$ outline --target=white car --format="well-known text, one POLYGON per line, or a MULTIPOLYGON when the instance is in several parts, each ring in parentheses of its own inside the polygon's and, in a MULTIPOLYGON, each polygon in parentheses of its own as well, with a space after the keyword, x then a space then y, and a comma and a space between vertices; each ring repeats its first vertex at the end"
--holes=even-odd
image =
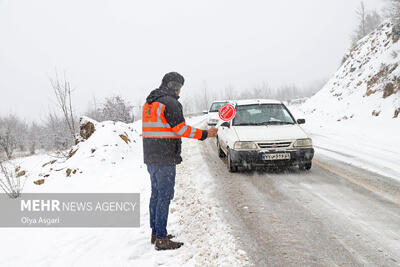
POLYGON ((281 102, 276 100, 258 99, 256 100, 240 100, 232 103, 236 109, 236 116, 229 122, 224 122, 218 128, 217 144, 219 156, 223 157, 227 156, 228 166, 229 171, 234 172, 238 170, 238 167, 244 167, 248 169, 259 166, 288 166, 297 165, 300 169, 305 170, 311 169, 314 152, 311 139, 299 125, 305 123, 305 119, 300 119, 296 120, 285 105, 281 102))
POLYGON ((221 107, 226 104, 230 102, 225 100, 224 100, 222 101, 216 101, 212 102, 212 103, 209 110, 208 111, 204 111, 205 114, 208 114, 207 123, 208 126, 211 127, 215 127, 217 124, 219 120, 219 116, 218 112, 221 107))

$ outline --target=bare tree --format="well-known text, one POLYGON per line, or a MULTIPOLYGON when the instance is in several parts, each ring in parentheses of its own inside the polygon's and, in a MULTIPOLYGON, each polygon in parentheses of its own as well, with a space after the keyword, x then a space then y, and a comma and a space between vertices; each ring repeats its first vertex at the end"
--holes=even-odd
POLYGON ((97 121, 102 121, 103 119, 102 112, 100 108, 98 106, 95 96, 93 96, 93 101, 88 103, 88 107, 85 113, 85 117, 86 116, 97 121))
POLYGON ((203 92, 202 105, 202 109, 207 110, 208 108, 208 104, 209 106, 208 102, 209 102, 207 94, 207 89, 205 86, 203 92))
POLYGON ((98 121, 103 121, 107 120, 116 121, 121 121, 127 123, 133 122, 136 116, 140 118, 141 114, 142 101, 138 101, 136 106, 131 105, 130 102, 125 99, 121 96, 113 96, 111 97, 107 97, 102 104, 98 107, 95 98, 92 103, 90 103, 85 114, 86 116, 98 121))
POLYGON ((19 141, 18 138, 18 130, 19 126, 18 124, 20 123, 18 119, 15 115, 8 115, 10 116, 0 119, 0 150, 5 152, 8 159, 11 159, 14 152, 17 147, 19 141))
POLYGON ((203 93, 200 99, 201 99, 201 104, 200 102, 201 107, 198 109, 203 110, 208 110, 210 106, 212 99, 212 97, 207 85, 207 83, 204 79, 203 84, 203 93))
POLYGON ((29 151, 31 155, 35 154, 40 142, 40 137, 41 127, 36 123, 34 122, 33 121, 28 130, 27 141, 29 147, 29 151))
POLYGON ((114 96, 105 99, 105 103, 103 105, 101 109, 101 112, 102 120, 121 121, 126 123, 130 123, 134 121, 134 118, 132 110, 133 110, 133 106, 127 101, 120 96, 114 96))
POLYGON ((13 166, 5 166, 2 161, 1 163, 0 161, 0 188, 11 198, 18 198, 21 194, 24 185, 25 184, 20 182, 22 178, 17 176, 16 172, 16 168, 13 166))
POLYGON ((17 122, 16 127, 17 145, 18 149, 21 151, 26 151, 26 150, 28 143, 28 135, 29 137, 28 129, 29 129, 27 124, 16 117, 17 122))
POLYGON ((64 75, 64 79, 61 80, 56 72, 56 79, 50 79, 51 84, 55 95, 58 106, 64 117, 65 122, 68 127, 70 133, 73 139, 75 138, 76 130, 76 122, 73 111, 72 104, 72 91, 70 83, 64 75))
POLYGON ((64 119, 58 116, 53 112, 49 112, 47 119, 44 126, 43 133, 43 138, 45 139, 44 146, 47 150, 56 150, 58 154, 62 154, 65 156, 68 154, 62 152, 67 149, 72 145, 74 140, 69 132, 68 126, 66 124, 64 119))
POLYGON ((229 86, 225 87, 225 96, 226 100, 233 100, 235 99, 237 94, 236 93, 232 85, 227 85, 229 86))
POLYGON ((352 45, 354 46, 358 41, 377 28, 382 21, 382 18, 380 14, 374 10, 369 12, 368 12, 365 7, 364 2, 361 2, 360 5, 356 11, 356 13, 358 21, 358 25, 351 37, 352 41, 352 45))
POLYGON ((366 17, 365 26, 366 34, 368 34, 373 31, 382 23, 383 19, 382 17, 377 11, 373 10, 374 11, 369 12, 366 17))
POLYGON ((137 120, 141 120, 142 118, 142 111, 144 103, 143 102, 142 98, 136 98, 135 103, 133 107, 133 111, 134 119, 137 120))
POLYGON ((366 13, 365 6, 363 1, 362 0, 359 7, 356 11, 357 17, 358 15, 360 30, 360 34, 363 36, 367 35, 366 34, 366 13))
POLYGON ((0 152, 5 154, 6 158, 11 159, 15 156, 17 150, 20 152, 30 152, 30 154, 35 154, 37 149, 45 149, 50 151, 55 150, 58 152, 68 149, 72 145, 74 140, 71 136, 69 129, 62 116, 58 116, 55 112, 50 112, 46 121, 41 122, 40 124, 33 122, 28 126, 25 121, 12 114, 5 117, 0 117, 0 152))

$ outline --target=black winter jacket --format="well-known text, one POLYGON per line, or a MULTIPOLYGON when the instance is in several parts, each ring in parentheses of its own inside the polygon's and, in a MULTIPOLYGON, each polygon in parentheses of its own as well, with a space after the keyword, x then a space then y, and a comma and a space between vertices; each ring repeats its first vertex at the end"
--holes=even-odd
MULTIPOLYGON (((181 138, 143 138, 143 145, 144 163, 152 165, 174 165, 182 163, 181 152, 181 145, 182 143, 181 138)), ((159 102, 166 105, 164 115, 166 120, 172 128, 185 121, 183 114, 181 103, 178 101, 179 97, 174 92, 163 86, 161 87, 152 91, 149 95, 146 100, 148 104, 155 102, 159 102)), ((202 135, 200 140, 205 140, 207 137, 207 131, 203 129, 202 135)))

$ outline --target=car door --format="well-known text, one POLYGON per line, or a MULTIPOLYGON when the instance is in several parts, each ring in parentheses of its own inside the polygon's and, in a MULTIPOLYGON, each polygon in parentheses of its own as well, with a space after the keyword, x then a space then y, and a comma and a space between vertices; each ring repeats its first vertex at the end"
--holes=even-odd
MULTIPOLYGON (((219 128, 218 133, 218 137, 221 147, 224 152, 227 152, 228 140, 229 136, 231 136, 231 133, 232 129, 230 125, 230 127, 222 126, 222 124, 219 128)), ((228 122, 229 126, 231 123, 232 122, 228 122)))

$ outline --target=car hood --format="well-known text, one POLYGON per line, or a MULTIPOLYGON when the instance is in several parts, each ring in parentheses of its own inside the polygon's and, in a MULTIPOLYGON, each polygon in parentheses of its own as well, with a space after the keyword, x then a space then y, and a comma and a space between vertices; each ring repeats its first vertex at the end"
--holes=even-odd
POLYGON ((209 112, 208 115, 208 120, 213 119, 218 119, 219 121, 219 117, 218 112, 209 112))
POLYGON ((270 125, 266 126, 232 126, 237 135, 239 141, 268 141, 289 140, 305 138, 308 138, 307 134, 304 131, 299 125, 270 125))

